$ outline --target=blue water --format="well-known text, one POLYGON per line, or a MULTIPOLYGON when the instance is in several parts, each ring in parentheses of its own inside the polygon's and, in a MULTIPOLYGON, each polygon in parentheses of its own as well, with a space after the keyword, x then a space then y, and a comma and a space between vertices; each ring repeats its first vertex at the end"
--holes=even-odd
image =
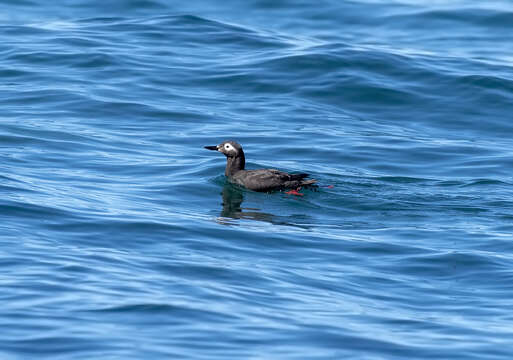
POLYGON ((9 0, 0 4, 0 267, 0 355, 2 359, 509 359, 513 358, 513 142, 513 5, 508 1, 453 1, 373 0, 173 2, 163 0, 50 2, 39 0, 9 0), (244 145, 248 168, 269 167, 310 173, 321 184, 317 190, 303 190, 304 196, 248 192, 229 185, 224 178, 224 156, 202 148, 230 138, 244 145))

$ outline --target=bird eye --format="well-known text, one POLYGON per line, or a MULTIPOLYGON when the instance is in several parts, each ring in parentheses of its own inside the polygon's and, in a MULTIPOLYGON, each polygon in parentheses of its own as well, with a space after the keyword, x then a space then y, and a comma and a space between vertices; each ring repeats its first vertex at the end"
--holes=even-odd
POLYGON ((225 144, 225 148, 226 150, 230 150, 231 149, 231 145, 229 144, 225 144))

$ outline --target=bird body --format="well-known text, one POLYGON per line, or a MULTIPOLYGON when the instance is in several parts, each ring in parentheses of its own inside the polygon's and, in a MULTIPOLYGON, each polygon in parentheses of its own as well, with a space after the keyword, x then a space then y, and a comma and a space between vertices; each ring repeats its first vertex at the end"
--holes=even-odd
POLYGON ((226 141, 216 146, 205 146, 206 149, 219 151, 227 157, 227 162, 225 174, 230 182, 254 191, 265 192, 288 189, 295 189, 304 186, 312 185, 317 181, 313 179, 305 180, 309 175, 305 173, 297 174, 291 174, 274 169, 245 170, 245 156, 241 145, 234 141, 226 141))

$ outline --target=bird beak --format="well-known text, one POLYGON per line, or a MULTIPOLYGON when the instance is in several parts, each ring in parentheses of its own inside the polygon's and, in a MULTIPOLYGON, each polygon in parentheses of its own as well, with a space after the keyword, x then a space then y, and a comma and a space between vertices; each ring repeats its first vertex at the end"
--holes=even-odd
POLYGON ((215 146, 206 146, 204 147, 205 149, 217 151, 218 150, 218 146, 217 145, 215 146))

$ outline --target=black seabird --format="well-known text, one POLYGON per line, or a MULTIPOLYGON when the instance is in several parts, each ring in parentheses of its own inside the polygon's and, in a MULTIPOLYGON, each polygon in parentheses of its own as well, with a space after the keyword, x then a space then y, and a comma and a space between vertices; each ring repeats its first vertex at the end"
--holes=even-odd
POLYGON ((310 175, 305 173, 297 174, 291 174, 274 169, 245 170, 245 156, 241 145, 234 141, 225 141, 220 144, 215 146, 205 146, 206 149, 219 151, 227 157, 227 161, 225 174, 229 181, 233 183, 254 191, 265 192, 288 189, 295 189, 313 184, 317 181, 313 179, 307 180, 304 179, 310 175))

